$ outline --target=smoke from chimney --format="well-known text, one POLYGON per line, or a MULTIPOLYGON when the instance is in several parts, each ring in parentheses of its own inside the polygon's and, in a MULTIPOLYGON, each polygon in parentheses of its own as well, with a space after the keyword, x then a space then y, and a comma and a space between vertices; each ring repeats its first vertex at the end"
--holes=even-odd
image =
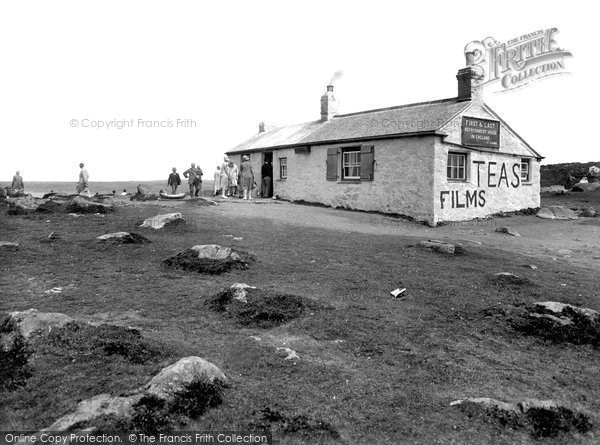
POLYGON ((333 85, 335 81, 339 80, 343 75, 344 74, 342 70, 337 70, 332 76, 329 82, 329 85, 333 85))

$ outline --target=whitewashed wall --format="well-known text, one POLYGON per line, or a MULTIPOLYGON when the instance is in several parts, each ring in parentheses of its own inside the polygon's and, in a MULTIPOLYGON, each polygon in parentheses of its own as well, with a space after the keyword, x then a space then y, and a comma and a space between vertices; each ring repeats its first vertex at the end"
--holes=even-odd
POLYGON ((526 145, 505 126, 500 124, 500 151, 493 153, 463 149, 445 142, 460 144, 462 115, 497 120, 484 107, 474 104, 446 125, 444 129, 449 135, 444 141, 439 137, 435 144, 435 173, 434 198, 435 223, 442 221, 458 221, 487 216, 496 213, 539 207, 540 203, 540 162, 533 157, 530 161, 530 181, 524 184, 520 179, 520 165, 522 157, 531 157, 532 153, 527 149, 526 145), (447 180, 447 157, 449 151, 467 153, 467 182, 456 182, 447 180), (478 165, 473 161, 484 162, 478 165))

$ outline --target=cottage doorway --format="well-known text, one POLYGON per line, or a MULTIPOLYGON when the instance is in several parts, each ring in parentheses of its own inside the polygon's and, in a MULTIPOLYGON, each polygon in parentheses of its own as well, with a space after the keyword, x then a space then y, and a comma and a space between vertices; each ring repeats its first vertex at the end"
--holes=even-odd
POLYGON ((264 198, 269 198, 273 196, 273 151, 267 151, 262 153, 263 157, 263 160, 261 168, 261 179, 260 196, 264 198))

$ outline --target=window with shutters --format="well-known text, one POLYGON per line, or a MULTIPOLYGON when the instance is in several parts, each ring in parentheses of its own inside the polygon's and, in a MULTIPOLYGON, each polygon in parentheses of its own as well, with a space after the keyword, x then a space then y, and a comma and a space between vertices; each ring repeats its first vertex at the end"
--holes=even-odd
POLYGON ((287 157, 282 157, 280 158, 279 159, 279 169, 280 179, 282 180, 287 179, 287 157))
POLYGON ((447 163, 447 179, 452 180, 462 181, 466 180, 466 160, 467 156, 463 153, 449 153, 447 163))
POLYGON ((327 181, 354 181, 358 182, 367 181, 373 181, 376 167, 374 145, 363 145, 359 147, 346 147, 342 148, 334 147, 327 148, 326 175, 327 181))
POLYGON ((530 160, 526 158, 522 158, 521 161, 521 178, 522 182, 530 182, 530 160))
POLYGON ((347 149, 342 152, 342 179, 349 180, 360 180, 361 176, 361 151, 354 148, 351 149, 347 149))

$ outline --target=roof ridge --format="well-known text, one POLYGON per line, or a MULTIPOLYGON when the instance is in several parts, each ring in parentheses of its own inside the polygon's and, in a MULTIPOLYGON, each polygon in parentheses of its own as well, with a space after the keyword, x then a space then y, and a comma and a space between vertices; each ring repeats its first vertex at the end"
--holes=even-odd
POLYGON ((333 116, 333 119, 339 118, 359 115, 386 111, 405 108, 422 105, 426 105, 435 104, 446 102, 457 101, 456 97, 448 98, 414 103, 394 106, 376 109, 367 110, 358 112, 344 114, 338 115, 333 116))

